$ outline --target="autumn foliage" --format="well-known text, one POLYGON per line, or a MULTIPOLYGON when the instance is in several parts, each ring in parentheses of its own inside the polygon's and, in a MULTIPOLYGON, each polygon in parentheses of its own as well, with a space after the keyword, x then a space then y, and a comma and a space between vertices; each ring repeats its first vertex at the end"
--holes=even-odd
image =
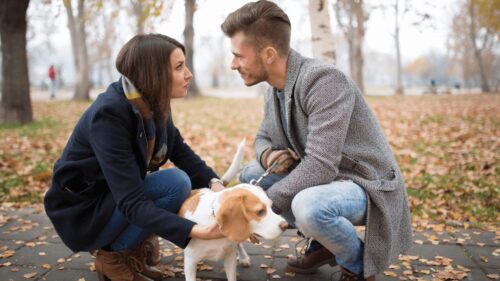
MULTIPOLYGON (((429 96, 413 97, 407 96, 367 98, 370 105, 378 117, 406 179, 413 221, 432 221, 477 224, 499 221, 500 197, 499 192, 500 174, 500 95, 465 95, 460 96, 429 96)), ((72 129, 81 114, 89 104, 85 102, 37 102, 33 103, 36 122, 28 125, 1 125, 0 132, 2 143, 0 150, 0 197, 3 202, 17 202, 21 204, 40 203, 50 182, 53 164, 61 152, 72 129)), ((227 168, 237 145, 244 138, 252 144, 262 113, 262 99, 228 99, 203 98, 190 100, 175 101, 172 107, 176 124, 186 140, 202 158, 220 174, 227 168)), ((252 148, 249 144, 246 149, 246 162, 254 159, 252 148)))

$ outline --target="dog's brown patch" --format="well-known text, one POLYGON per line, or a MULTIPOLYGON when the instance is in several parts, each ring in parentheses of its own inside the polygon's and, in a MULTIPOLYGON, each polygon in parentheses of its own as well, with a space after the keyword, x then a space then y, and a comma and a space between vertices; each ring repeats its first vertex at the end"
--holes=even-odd
POLYGON ((191 192, 190 196, 185 200, 180 209, 178 213, 180 217, 184 217, 184 216, 188 211, 192 213, 195 211, 199 203, 202 194, 200 189, 191 192))
POLYGON ((229 239, 236 242, 242 242, 248 239, 252 235, 249 223, 252 220, 260 221, 265 214, 266 206, 255 194, 245 189, 239 188, 234 188, 236 189, 224 193, 221 197, 221 206, 216 215, 216 220, 220 227, 223 234, 229 239))

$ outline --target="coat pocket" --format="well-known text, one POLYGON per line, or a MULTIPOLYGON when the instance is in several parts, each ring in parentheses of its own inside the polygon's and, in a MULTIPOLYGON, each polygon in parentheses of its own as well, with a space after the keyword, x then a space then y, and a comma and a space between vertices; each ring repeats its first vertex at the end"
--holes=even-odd
POLYGON ((340 164, 339 163, 339 168, 343 170, 347 170, 348 173, 353 173, 358 175, 364 179, 372 181, 373 180, 377 180, 379 179, 376 171, 372 168, 353 158, 343 153, 342 156, 340 164))

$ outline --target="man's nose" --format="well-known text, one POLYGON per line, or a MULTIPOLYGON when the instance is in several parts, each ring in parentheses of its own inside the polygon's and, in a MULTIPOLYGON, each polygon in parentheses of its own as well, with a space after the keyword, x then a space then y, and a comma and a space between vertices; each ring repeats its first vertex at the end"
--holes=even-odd
POLYGON ((237 63, 236 58, 232 58, 234 59, 231 61, 231 66, 230 66, 232 70, 237 70, 239 67, 237 63))
POLYGON ((280 223, 279 226, 282 231, 285 231, 288 227, 288 223, 285 221, 284 221, 280 223))

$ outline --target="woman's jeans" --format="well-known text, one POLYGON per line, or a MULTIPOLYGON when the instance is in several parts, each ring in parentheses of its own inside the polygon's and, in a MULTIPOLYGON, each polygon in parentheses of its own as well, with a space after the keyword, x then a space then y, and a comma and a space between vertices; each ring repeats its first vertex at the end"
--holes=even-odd
MULTIPOLYGON (((292 212, 283 214, 291 225, 295 225, 308 237, 314 238, 335 255, 337 263, 352 272, 358 274, 363 274, 363 243, 357 236, 354 225, 365 225, 367 206, 367 197, 364 190, 352 181, 335 181, 328 184, 310 187, 299 192, 293 199, 291 208, 292 212)), ((265 172, 257 160, 244 167, 240 175, 240 182, 248 183, 253 179, 257 179, 265 172)), ((261 181, 260 186, 266 189, 287 175, 270 174, 261 181)))
MULTIPOLYGON (((173 213, 177 213, 183 203, 187 198, 191 191, 191 182, 187 174, 182 170, 175 168, 171 168, 151 173, 146 176, 144 182, 144 194, 147 198, 152 200, 157 207, 164 209, 173 213)), ((124 218, 116 207, 109 222, 99 236, 98 240, 107 237, 116 237, 109 246, 111 251, 121 251, 133 248, 139 244, 153 233, 129 223, 125 217, 124 218)))

